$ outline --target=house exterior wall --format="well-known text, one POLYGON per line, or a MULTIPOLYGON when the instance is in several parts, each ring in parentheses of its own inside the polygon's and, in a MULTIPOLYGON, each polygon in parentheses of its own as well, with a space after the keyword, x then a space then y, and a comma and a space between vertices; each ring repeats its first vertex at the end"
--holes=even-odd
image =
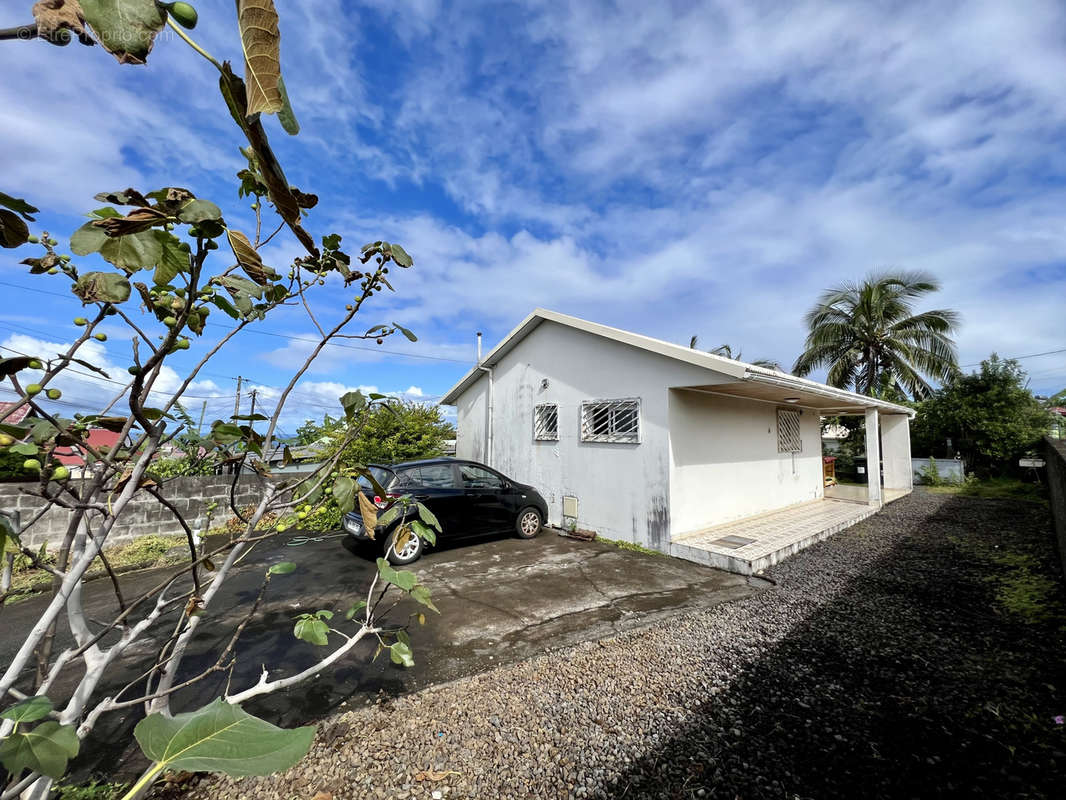
POLYGON ((798 453, 778 453, 777 444, 777 405, 676 388, 669 395, 671 521, 674 536, 820 498, 823 494, 820 418, 817 412, 800 409, 802 451, 798 453))
POLYGON ((488 380, 482 377, 457 399, 457 457, 481 460, 518 481, 536 486, 549 505, 549 524, 563 525, 562 497, 577 496, 579 504, 577 524, 606 537, 639 543, 665 551, 670 539, 670 478, 667 386, 715 383, 715 373, 545 320, 493 367, 493 447, 488 454, 488 380), (580 405, 585 400, 640 398, 640 444, 585 442, 580 440, 580 405), (559 441, 533 441, 534 405, 554 402, 558 407, 559 441))

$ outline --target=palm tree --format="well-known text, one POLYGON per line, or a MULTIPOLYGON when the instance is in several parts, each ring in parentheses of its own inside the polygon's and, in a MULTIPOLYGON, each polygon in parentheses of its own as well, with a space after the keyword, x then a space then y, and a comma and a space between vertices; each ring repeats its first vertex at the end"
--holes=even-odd
POLYGON ((886 272, 870 276, 860 284, 847 283, 824 293, 805 318, 809 329, 804 351, 796 360, 792 373, 804 377, 818 367, 828 367, 827 383, 868 395, 897 392, 919 399, 932 391, 927 379, 944 381, 958 371, 955 343, 951 337, 960 320, 956 312, 943 309, 914 313, 913 304, 916 299, 941 287, 934 277, 922 272, 886 272))
MULTIPOLYGON (((742 361, 742 353, 739 349, 734 352, 730 344, 725 343, 706 352, 738 361, 742 361)), ((776 370, 783 371, 783 369, 779 362, 769 359, 758 359, 750 362, 753 365, 776 370)), ((698 342, 698 335, 693 335, 690 339, 689 349, 696 349, 698 342)))

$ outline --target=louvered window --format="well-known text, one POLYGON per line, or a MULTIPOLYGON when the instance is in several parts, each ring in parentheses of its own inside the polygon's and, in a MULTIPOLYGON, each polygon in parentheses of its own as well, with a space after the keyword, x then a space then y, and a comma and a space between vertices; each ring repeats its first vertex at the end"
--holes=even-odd
POLYGON ((794 453, 802 451, 802 443, 800 422, 801 416, 799 411, 790 409, 778 409, 777 414, 778 453, 794 453))

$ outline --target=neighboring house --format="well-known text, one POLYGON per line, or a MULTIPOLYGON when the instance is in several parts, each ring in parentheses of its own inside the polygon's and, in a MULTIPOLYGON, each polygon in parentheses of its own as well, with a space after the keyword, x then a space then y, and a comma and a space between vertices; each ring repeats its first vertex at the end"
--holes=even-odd
MULTIPOLYGON (((22 422, 29 417, 32 410, 31 405, 27 404, 22 406, 9 416, 3 419, 4 424, 16 425, 22 422)), ((14 402, 0 402, 0 416, 6 413, 17 404, 14 402)))
MULTIPOLYGON (((912 489, 908 408, 782 373, 538 308, 445 395, 441 404, 457 406, 457 457, 482 461, 519 481, 535 485, 549 503, 549 523, 558 526, 576 524, 606 536, 718 565, 722 559, 697 557, 676 545, 681 537, 688 545, 710 528, 823 499, 820 416, 862 414, 866 418, 867 450, 876 464, 880 447, 884 448, 884 494, 880 482, 872 482, 861 506, 834 507, 835 512, 869 515, 886 494, 890 500, 912 489)), ((742 572, 759 568, 755 556, 742 572)))
POLYGON ((823 451, 827 454, 832 454, 838 452, 841 448, 842 443, 846 440, 850 433, 848 429, 841 425, 830 424, 824 427, 821 432, 821 442, 823 451))
POLYGON ((271 471, 276 473, 293 472, 305 472, 314 471, 324 462, 330 443, 328 437, 324 437, 308 445, 277 445, 264 455, 262 460, 266 461, 271 471), (286 446, 289 451, 289 463, 286 463, 285 452, 286 446))
MULTIPOLYGON (((71 446, 58 446, 53 453, 55 458, 70 469, 72 474, 76 476, 82 473, 86 463, 83 448, 71 446)), ((116 446, 120 440, 120 433, 100 428, 89 428, 85 440, 89 446, 98 451, 102 447, 110 449, 116 446)))

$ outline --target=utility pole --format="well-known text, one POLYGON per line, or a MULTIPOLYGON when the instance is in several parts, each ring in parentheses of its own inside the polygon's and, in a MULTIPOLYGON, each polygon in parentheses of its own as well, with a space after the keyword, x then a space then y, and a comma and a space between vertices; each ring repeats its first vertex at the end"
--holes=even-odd
POLYGON ((205 399, 202 404, 202 407, 198 425, 196 430, 198 436, 202 435, 202 427, 206 412, 207 401, 205 399))
POLYGON ((236 379, 237 383, 237 387, 235 395, 234 418, 240 414, 239 409, 241 392, 241 388, 243 380, 243 376, 238 376, 236 379))
POLYGON ((254 417, 256 404, 257 390, 253 389, 249 394, 251 400, 251 404, 250 415, 254 417))

